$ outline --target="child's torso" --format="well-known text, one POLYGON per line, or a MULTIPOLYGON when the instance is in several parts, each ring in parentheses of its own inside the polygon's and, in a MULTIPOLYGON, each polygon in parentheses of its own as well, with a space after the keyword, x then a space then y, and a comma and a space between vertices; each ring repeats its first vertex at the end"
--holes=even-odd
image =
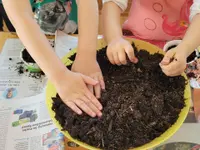
POLYGON ((132 4, 128 19, 124 24, 123 28, 132 32, 134 36, 144 39, 155 40, 171 40, 175 39, 182 38, 185 33, 189 23, 190 6, 192 5, 193 1, 191 0, 173 0, 175 1, 169 0, 132 0, 132 4))

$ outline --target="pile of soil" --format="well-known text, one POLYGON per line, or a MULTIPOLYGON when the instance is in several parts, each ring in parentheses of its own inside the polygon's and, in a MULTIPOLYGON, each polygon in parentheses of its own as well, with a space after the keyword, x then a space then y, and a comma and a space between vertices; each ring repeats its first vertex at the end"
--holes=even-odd
POLYGON ((35 61, 28 52, 27 49, 24 49, 22 52, 22 56, 23 60, 27 62, 28 63, 37 63, 35 61))
MULTIPOLYGON (((141 65, 135 65, 129 62, 127 65, 120 66, 112 65, 108 60, 106 53, 106 47, 97 53, 97 59, 102 70, 106 85, 106 90, 102 92, 102 95, 100 101, 103 106, 103 116, 100 118, 92 118, 85 114, 81 116, 76 114, 64 104, 58 94, 52 98, 53 102, 52 110, 55 111, 55 117, 61 125, 64 131, 68 131, 72 137, 95 147, 107 150, 124 150, 140 146, 148 143, 165 132, 168 129, 176 122, 182 109, 185 105, 184 98, 184 90, 186 82, 183 76, 171 77, 167 77, 161 70, 158 63, 162 60, 163 56, 157 53, 151 56, 146 50, 135 51, 136 55, 140 61, 141 65)), ((70 58, 74 59, 75 55, 70 58)), ((133 44, 133 47, 137 48, 133 44)))

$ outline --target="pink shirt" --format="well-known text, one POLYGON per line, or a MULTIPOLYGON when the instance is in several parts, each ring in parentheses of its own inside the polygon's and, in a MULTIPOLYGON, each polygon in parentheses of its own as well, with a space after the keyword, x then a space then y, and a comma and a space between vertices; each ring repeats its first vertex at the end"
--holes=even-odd
MULTIPOLYGON (((131 31, 134 36, 131 37, 135 38, 145 40, 162 48, 166 41, 177 39, 182 39, 189 25, 189 20, 191 20, 196 14, 200 13, 200 0, 132 0, 132 3, 128 18, 123 25, 123 29, 131 31)), ((104 3, 109 2, 113 2, 117 4, 123 11, 127 8, 128 0, 103 0, 104 3)))
POLYGON ((131 9, 127 21, 124 23, 123 28, 132 32, 134 36, 142 39, 153 40, 165 41, 168 40, 178 39, 182 38, 186 31, 189 24, 189 22, 190 8, 193 2, 192 0, 139 0, 133 0, 132 3, 131 9))

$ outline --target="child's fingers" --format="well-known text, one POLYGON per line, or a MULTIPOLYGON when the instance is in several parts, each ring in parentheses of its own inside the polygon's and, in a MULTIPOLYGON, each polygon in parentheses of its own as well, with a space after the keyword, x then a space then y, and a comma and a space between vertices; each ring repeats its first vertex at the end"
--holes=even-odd
POLYGON ((89 85, 87 86, 91 93, 94 93, 93 86, 91 85, 89 85))
POLYGON ((182 72, 181 66, 180 68, 179 65, 177 61, 174 61, 168 65, 167 65, 162 66, 161 64, 162 71, 168 76, 176 76, 181 74, 182 72))
POLYGON ((102 105, 101 104, 93 94, 86 88, 84 89, 85 93, 85 96, 90 100, 91 100, 92 103, 100 110, 102 110, 102 105))
POLYGON ((172 77, 180 75, 178 72, 173 73, 175 72, 171 72, 167 70, 162 69, 162 70, 165 74, 166 75, 170 77, 172 77))
POLYGON ((107 56, 111 64, 115 64, 114 57, 113 59, 113 54, 108 52, 107 51, 107 56))
POLYGON ((138 60, 137 59, 135 56, 133 48, 131 45, 126 45, 125 47, 125 51, 128 56, 129 60, 134 63, 137 63, 138 60))
POLYGON ((168 65, 173 57, 174 57, 175 52, 173 50, 169 50, 164 56, 164 57, 160 64, 163 65, 168 65))
POLYGON ((86 76, 82 74, 81 75, 83 80, 86 84, 90 85, 94 85, 98 84, 98 81, 97 81, 92 78, 88 76, 86 76))
POLYGON ((82 114, 82 111, 73 103, 75 102, 69 101, 64 101, 66 105, 70 108, 76 113, 80 115, 82 114))
POLYGON ((102 115, 101 111, 92 103, 89 101, 88 101, 87 97, 82 97, 82 99, 89 108, 99 117, 103 116, 102 115))
POLYGON ((96 117, 96 113, 88 106, 89 104, 90 103, 85 103, 85 101, 81 99, 77 99, 73 101, 75 102, 75 103, 80 109, 81 107, 81 111, 82 110, 86 113, 92 117, 96 117))
POLYGON ((101 89, 100 82, 97 76, 95 77, 94 78, 94 79, 99 81, 99 84, 98 84, 94 86, 94 90, 96 98, 98 98, 98 100, 101 96, 101 89))
POLYGON ((123 48, 118 54, 120 62, 122 63, 120 64, 126 65, 127 63, 126 56, 126 54, 123 48))
POLYGON ((121 65, 121 63, 118 56, 118 53, 113 53, 113 56, 115 64, 120 65, 121 65))
POLYGON ((105 90, 105 84, 104 79, 102 73, 99 77, 99 81, 101 88, 101 89, 105 90))

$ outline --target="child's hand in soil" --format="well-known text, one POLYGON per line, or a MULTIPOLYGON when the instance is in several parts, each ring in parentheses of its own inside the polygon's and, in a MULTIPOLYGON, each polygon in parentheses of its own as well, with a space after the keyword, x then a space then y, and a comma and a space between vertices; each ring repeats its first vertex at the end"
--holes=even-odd
POLYGON ((186 67, 186 63, 187 57, 183 50, 177 47, 172 49, 168 51, 167 51, 163 59, 160 64, 162 71, 168 76, 177 76, 183 73, 186 67))
POLYGON ((129 42, 121 37, 122 38, 118 38, 114 40, 108 44, 107 53, 107 57, 108 55, 109 60, 112 64, 123 65, 121 64, 126 65, 127 61, 127 59, 126 55, 127 55, 130 61, 134 63, 138 63, 136 62, 138 61, 134 54, 134 52, 133 48, 129 42))
POLYGON ((86 76, 79 73, 75 73, 68 71, 67 71, 60 76, 55 85, 56 88, 58 93, 65 104, 69 107, 75 112, 80 115, 82 114, 82 110, 83 111, 92 117, 99 116, 99 118, 102 114, 100 110, 102 110, 102 106, 96 98, 89 90, 86 85, 89 85, 94 86, 98 84, 98 81, 86 76))
POLYGON ((94 79, 100 83, 93 86, 94 85, 87 85, 90 91, 95 94, 96 98, 100 98, 101 96, 101 89, 105 89, 105 85, 102 73, 100 68, 99 65, 95 59, 93 61, 92 58, 87 58, 87 56, 83 57, 85 58, 81 57, 76 57, 76 59, 73 64, 72 69, 72 71, 81 73, 90 77, 94 79))

